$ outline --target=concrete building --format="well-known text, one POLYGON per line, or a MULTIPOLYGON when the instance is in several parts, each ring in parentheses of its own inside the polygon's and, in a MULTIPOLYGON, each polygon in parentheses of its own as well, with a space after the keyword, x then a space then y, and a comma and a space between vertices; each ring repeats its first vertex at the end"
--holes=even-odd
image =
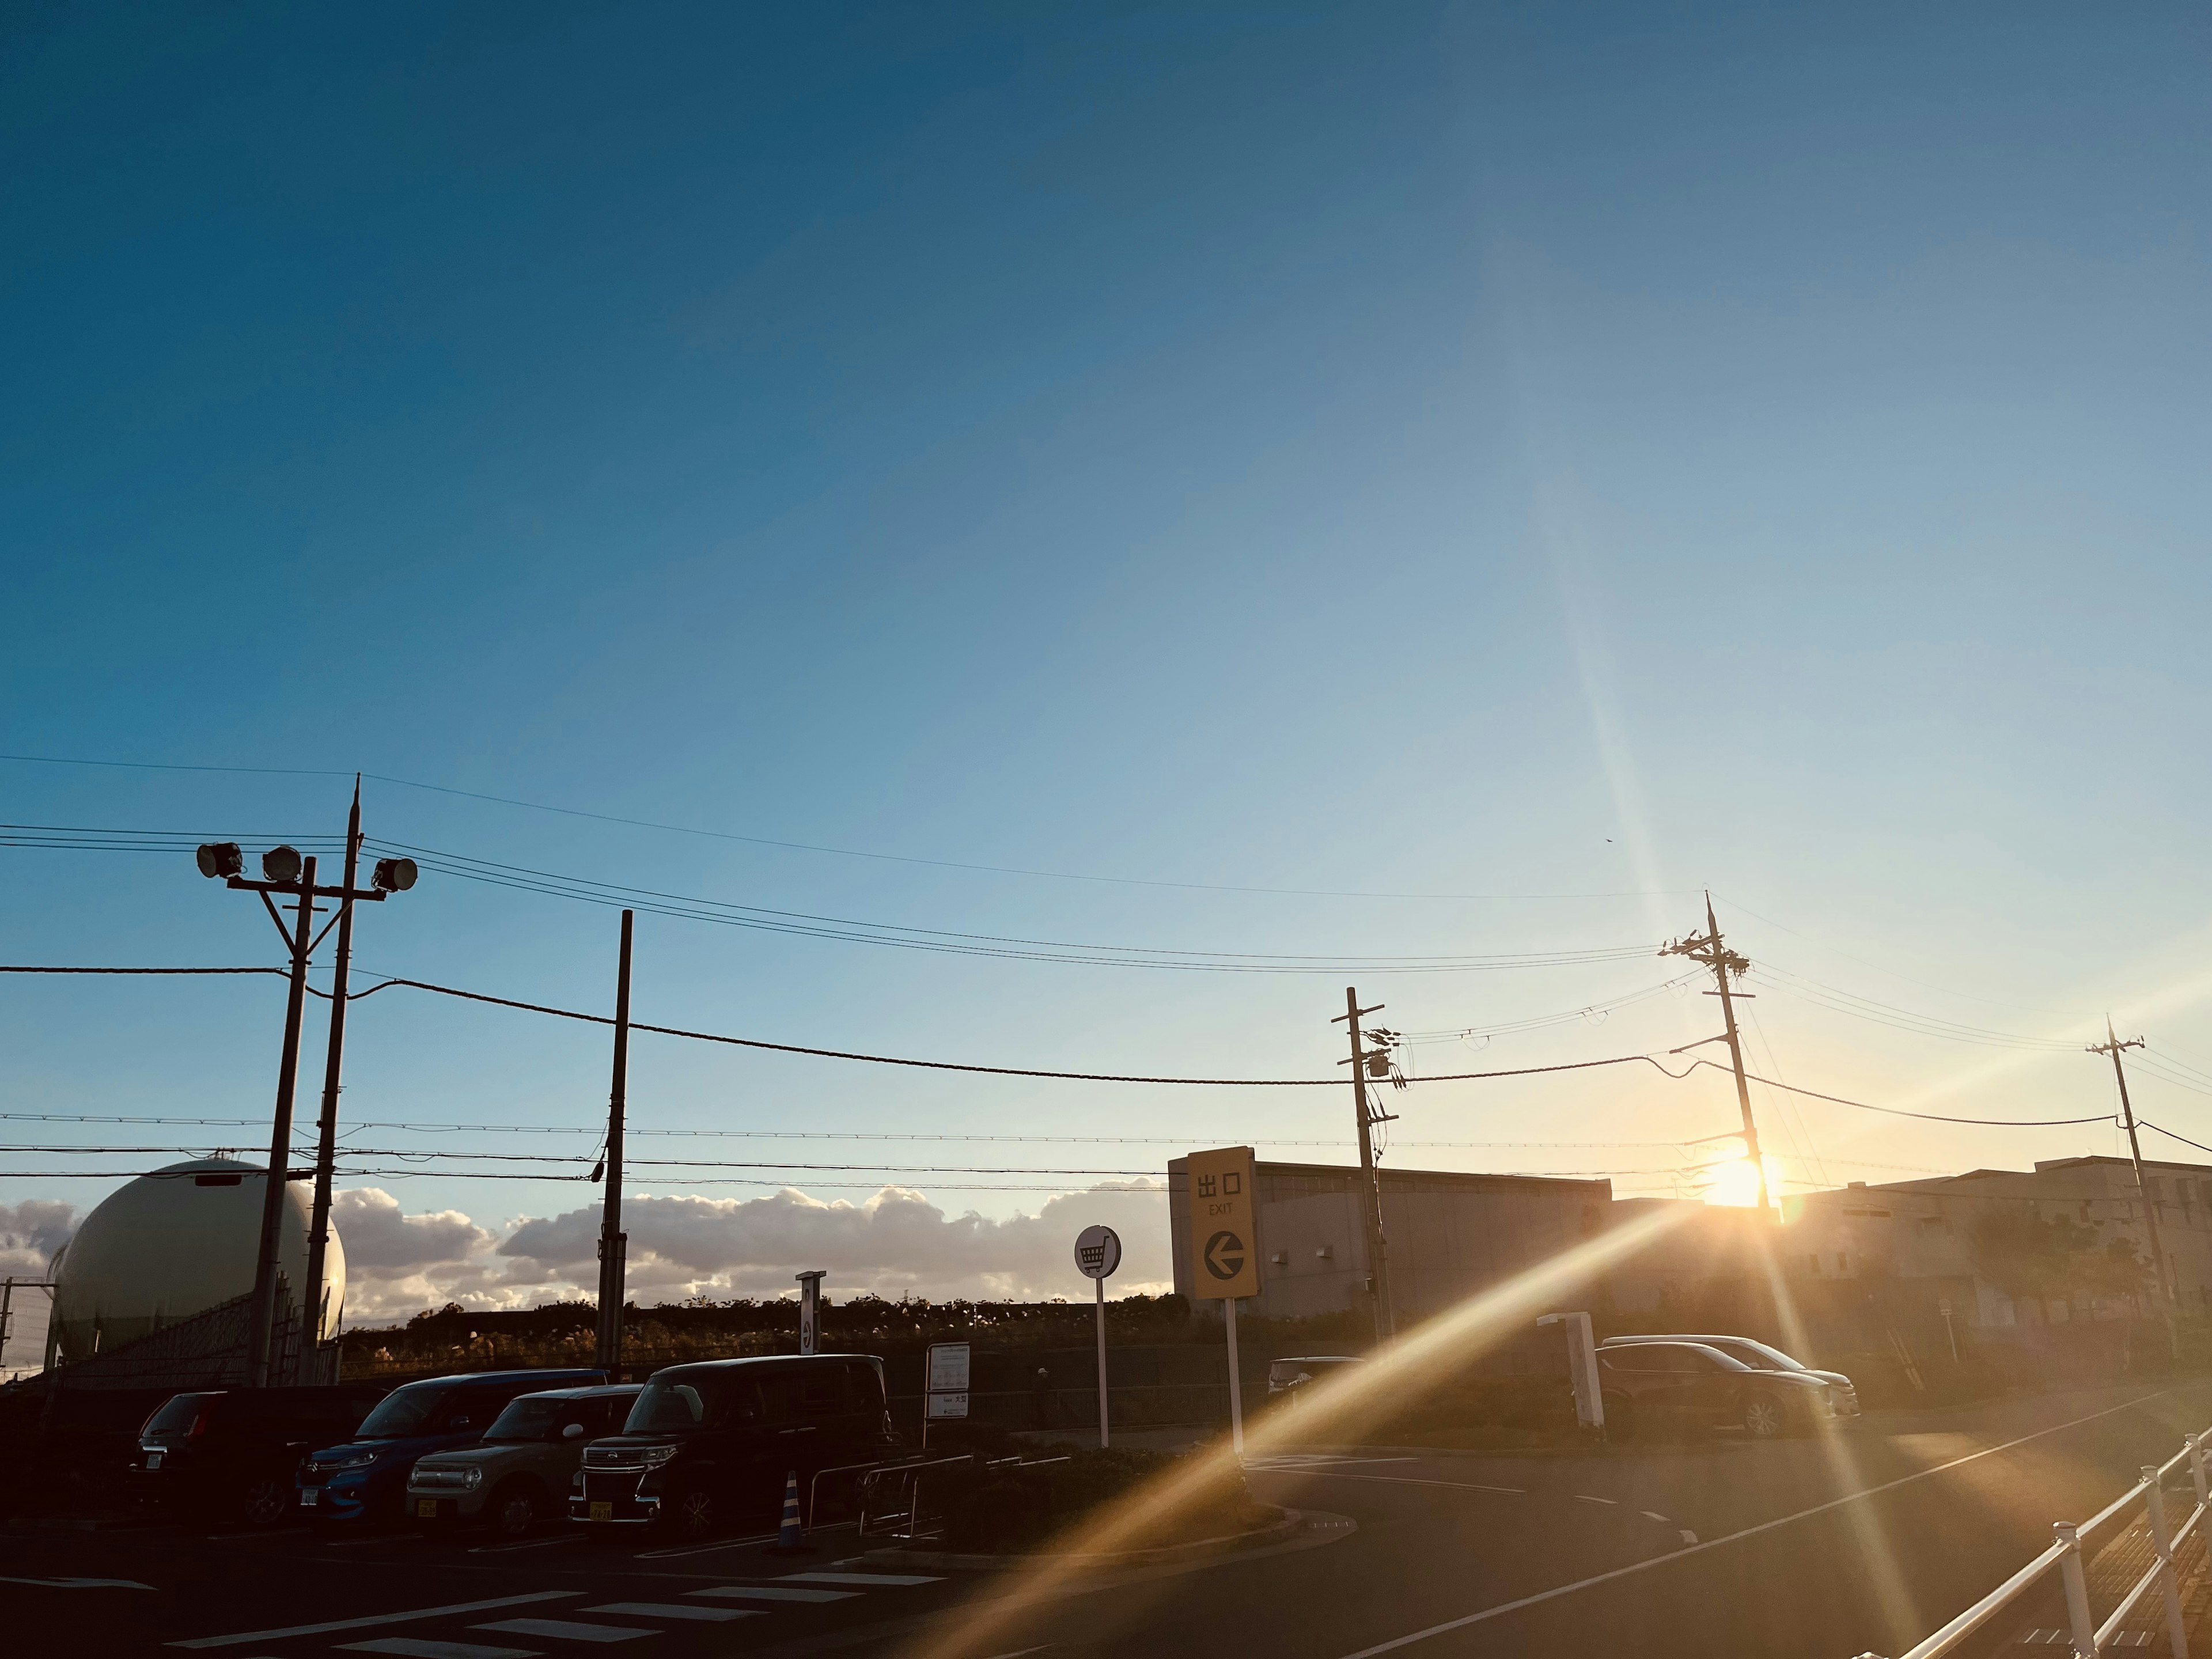
MULTIPOLYGON (((1877 1185, 1863 1184, 1787 1199, 1779 1246, 1787 1279, 1797 1293, 1814 1303, 1849 1303, 1855 1286, 1900 1307, 1949 1304, 1953 1319, 1989 1332, 2144 1312, 2139 1300, 2113 1289, 2076 1289, 2059 1297, 2032 1295, 2027 1276, 2003 1260, 1981 1225, 1984 1218, 2008 1215, 2072 1222, 2091 1232, 2095 1248, 2151 1255, 2145 1204, 2129 1160, 2112 1156, 2039 1161, 2030 1171, 1979 1170, 1953 1176, 1877 1185)), ((2146 1162, 2144 1171, 2183 1314, 2212 1313, 2212 1165, 2146 1162)))
MULTIPOLYGON (((1381 1175, 1382 1223, 1390 1253, 1394 1302, 1401 1326, 1416 1322, 1571 1248, 1606 1228, 1613 1202, 1609 1181, 1386 1169, 1381 1175)), ((1243 1311, 1261 1317, 1299 1317, 1367 1307, 1369 1271, 1357 1170, 1340 1166, 1259 1162, 1254 1170, 1261 1293, 1242 1304, 1243 1311)), ((1168 1166, 1175 1285, 1178 1293, 1193 1295, 1187 1215, 1188 1162, 1175 1158, 1168 1166)))

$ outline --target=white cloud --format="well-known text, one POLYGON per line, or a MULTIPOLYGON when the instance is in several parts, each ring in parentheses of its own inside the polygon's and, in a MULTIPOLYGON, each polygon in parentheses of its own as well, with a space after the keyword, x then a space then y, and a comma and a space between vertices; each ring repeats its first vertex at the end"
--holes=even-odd
MULTIPOLYGON (((80 1219, 75 1206, 64 1201, 30 1200, 12 1206, 0 1203, 0 1276, 33 1280, 45 1280, 54 1253, 69 1240, 80 1219)), ((12 1298, 13 1329, 0 1358, 0 1368, 36 1366, 43 1352, 49 1304, 46 1292, 20 1289, 12 1298)))
MULTIPOLYGON (((916 1190, 888 1186, 863 1202, 820 1201, 794 1188, 754 1199, 635 1195, 623 1203, 630 1293, 641 1303, 788 1293, 799 1268, 827 1268, 829 1294, 1030 1299, 1082 1297, 1089 1287, 1072 1263, 1074 1237, 1094 1222, 1113 1225, 1124 1239, 1124 1264, 1109 1289, 1122 1293, 1168 1288, 1166 1192, 1161 1183, 1139 1180, 1052 1196, 1036 1214, 994 1219, 972 1213, 949 1215, 916 1190)), ((479 1308, 523 1307, 560 1297, 588 1294, 596 1277, 597 1206, 519 1221, 502 1240, 456 1211, 405 1217, 387 1193, 366 1188, 340 1194, 336 1212, 350 1269, 349 1319, 395 1317, 449 1301, 479 1308)))

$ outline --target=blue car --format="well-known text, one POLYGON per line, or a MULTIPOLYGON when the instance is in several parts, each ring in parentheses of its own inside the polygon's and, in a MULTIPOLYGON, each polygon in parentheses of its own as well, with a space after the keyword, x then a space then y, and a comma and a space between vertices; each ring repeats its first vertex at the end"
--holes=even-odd
POLYGON ((606 1375, 598 1370, 531 1370, 455 1375, 410 1382, 389 1393, 362 1421, 349 1442, 312 1453, 300 1468, 296 1512, 304 1518, 329 1522, 398 1522, 401 1520, 404 1486, 414 1462, 422 1455, 476 1443, 512 1399, 539 1391, 603 1384, 606 1375))

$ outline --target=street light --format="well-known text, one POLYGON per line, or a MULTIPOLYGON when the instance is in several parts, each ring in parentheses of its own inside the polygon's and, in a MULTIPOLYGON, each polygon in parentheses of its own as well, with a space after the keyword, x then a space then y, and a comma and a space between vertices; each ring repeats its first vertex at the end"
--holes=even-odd
POLYGON ((322 1313, 318 1300, 327 1239, 353 906, 356 901, 378 902, 414 885, 417 870, 410 859, 379 860, 371 888, 356 888, 355 879, 362 842, 358 779, 349 821, 344 880, 337 887, 315 885, 317 860, 284 844, 262 855, 263 881, 246 879, 242 849, 230 842, 204 844, 197 849, 196 862, 204 877, 223 879, 231 889, 258 893, 283 939, 290 960, 289 989, 248 1335, 247 1384, 254 1389, 270 1385, 276 1319, 282 1220, 290 1174, 289 1165, 307 967, 322 934, 311 933, 319 897, 339 901, 330 1042, 316 1166, 307 1283, 300 1288, 303 1322, 313 1321, 310 1340, 319 1340, 322 1313), (289 926, 270 895, 297 898, 289 926))

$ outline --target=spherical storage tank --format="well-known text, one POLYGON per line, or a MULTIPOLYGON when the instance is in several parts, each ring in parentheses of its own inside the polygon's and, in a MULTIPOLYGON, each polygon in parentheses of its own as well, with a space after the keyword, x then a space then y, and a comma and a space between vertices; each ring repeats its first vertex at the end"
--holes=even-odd
MULTIPOLYGON (((264 1168, 222 1158, 181 1162, 135 1179, 107 1197, 89 1213, 57 1260, 52 1318, 61 1364, 82 1360, 252 1291, 266 1180, 264 1168)), ((311 1182, 288 1182, 280 1242, 280 1263, 295 1298, 306 1276, 311 1182)), ((343 1249, 333 1225, 325 1256, 326 1332, 337 1328, 346 1280, 343 1249)))

